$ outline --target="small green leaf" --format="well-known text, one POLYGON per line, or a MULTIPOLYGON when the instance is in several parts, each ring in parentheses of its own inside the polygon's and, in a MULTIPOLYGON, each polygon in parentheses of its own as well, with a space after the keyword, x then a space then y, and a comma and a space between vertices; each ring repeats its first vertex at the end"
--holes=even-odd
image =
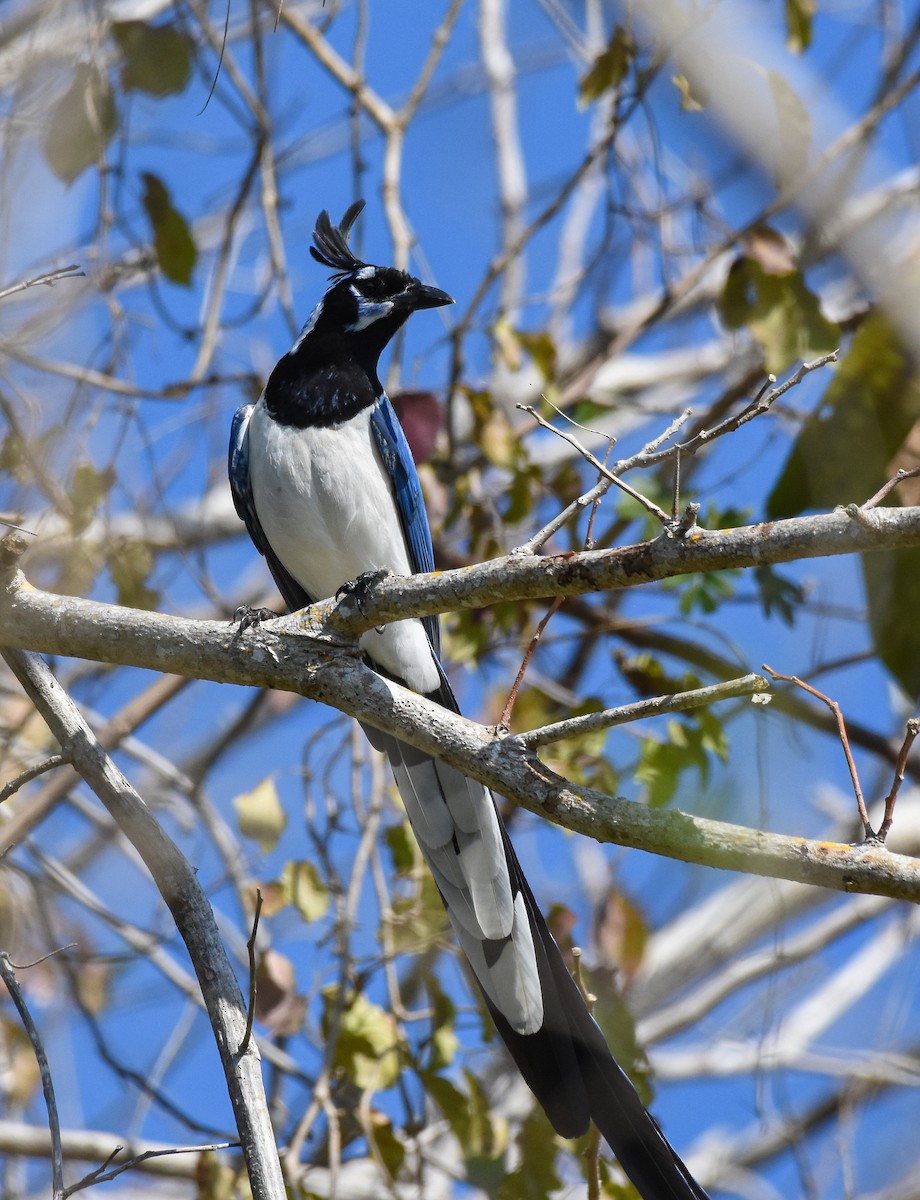
POLYGON ((468 395, 474 422, 474 438, 491 464, 502 469, 513 471, 522 457, 519 434, 512 425, 503 409, 487 391, 470 391, 468 395))
POLYGON ((114 97, 107 77, 90 64, 78 64, 72 82, 54 110, 43 147, 45 156, 53 172, 69 185, 88 167, 98 162, 117 126, 117 113, 114 97))
POLYGON ((594 1015, 604 1034, 613 1055, 630 1078, 646 1106, 652 1102, 653 1095, 649 1065, 644 1052, 638 1040, 634 1016, 621 996, 608 987, 595 989, 599 999, 595 1005, 594 1015))
POLYGON ((328 911, 330 902, 329 891, 314 865, 308 861, 289 861, 283 868, 280 882, 282 894, 287 902, 298 909, 305 921, 311 922, 321 919, 328 911))
POLYGON ((542 1110, 535 1109, 525 1120, 516 1139, 519 1150, 519 1165, 506 1176, 498 1191, 499 1200, 548 1200, 551 1195, 562 1187, 562 1181, 556 1172, 555 1165, 558 1147, 550 1125, 542 1110))
POLYGON ((591 103, 610 89, 616 88, 627 76, 636 48, 632 38, 622 26, 617 24, 606 49, 598 55, 589 70, 582 79, 579 86, 579 104, 583 106, 591 103))
POLYGON ((22 437, 15 431, 9 431, 0 445, 0 471, 13 475, 17 474, 24 463, 24 447, 22 437))
POLYGON ((238 828, 243 835, 258 842, 263 853, 268 853, 275 848, 286 826, 286 816, 280 802, 275 784, 271 777, 267 777, 249 792, 238 795, 233 801, 237 816, 238 828))
POLYGON ((456 1010, 454 1003, 441 988, 436 976, 431 976, 427 981, 427 988, 430 998, 432 1010, 432 1032, 427 1072, 437 1072, 442 1070, 453 1062, 459 1045, 459 1040, 455 1032, 456 1010))
POLYGON ((422 1078, 426 1094, 438 1108, 457 1139, 465 1159, 469 1184, 482 1190, 487 1195, 494 1197, 505 1174, 502 1161, 507 1139, 507 1127, 504 1121, 492 1120, 488 1099, 477 1081, 468 1071, 464 1071, 468 1089, 467 1094, 446 1076, 425 1071, 422 1078))
POLYGON ((639 764, 635 771, 634 779, 646 785, 646 802, 652 807, 664 806, 673 799, 681 774, 688 769, 696 768, 704 785, 709 778, 709 765, 702 734, 698 726, 679 721, 669 721, 667 727, 668 737, 666 741, 649 738, 643 740, 639 764))
POLYGON ((467 1109, 469 1120, 465 1136, 463 1140, 465 1151, 477 1158, 494 1158, 503 1151, 506 1134, 498 1121, 493 1121, 490 1100, 478 1078, 465 1068, 463 1074, 466 1083, 468 1096, 467 1109))
POLYGON ((761 606, 767 619, 775 613, 790 627, 794 624, 796 610, 805 602, 805 592, 801 585, 780 574, 769 563, 754 568, 754 575, 760 595, 761 606))
POLYGON ((795 54, 801 54, 811 46, 812 36, 812 22, 816 7, 814 0, 786 0, 787 45, 790 51, 795 54))
POLYGON ((167 188, 157 176, 145 172, 141 174, 144 184, 143 204, 151 226, 157 260, 164 275, 172 281, 189 287, 197 255, 197 250, 184 217, 173 207, 167 188))
POLYGON ((387 827, 384 833, 384 839, 390 851, 395 872, 399 875, 408 875, 416 866, 419 859, 417 844, 407 821, 387 827))
POLYGON ((470 1123, 470 1108, 468 1098, 453 1082, 443 1075, 431 1074, 426 1073, 424 1077, 425 1090, 437 1106, 457 1137, 461 1145, 465 1145, 470 1123))
POLYGON ((727 570, 711 572, 701 572, 687 576, 678 576, 666 581, 666 587, 679 589, 679 609, 682 614, 689 615, 696 609, 709 616, 717 611, 721 604, 732 597, 735 591, 733 578, 738 572, 727 570))
POLYGON ((395 1182, 399 1171, 405 1160, 406 1152, 405 1145, 396 1136, 390 1119, 378 1112, 372 1112, 370 1133, 376 1147, 379 1156, 389 1176, 391 1182, 395 1182))
POLYGON ((170 25, 154 26, 138 20, 112 22, 111 29, 120 51, 123 63, 121 79, 125 90, 139 90, 155 96, 163 96, 183 91, 190 79, 191 59, 194 44, 191 38, 170 25))

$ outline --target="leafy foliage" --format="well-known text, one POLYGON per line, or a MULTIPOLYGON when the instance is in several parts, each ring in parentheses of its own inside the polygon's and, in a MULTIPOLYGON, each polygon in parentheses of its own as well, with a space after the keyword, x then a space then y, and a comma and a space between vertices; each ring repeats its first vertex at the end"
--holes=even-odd
POLYGON ((889 475, 889 464, 920 415, 920 393, 911 360, 889 322, 880 313, 872 313, 860 324, 817 410, 804 423, 767 502, 768 515, 775 518, 849 502, 861 503, 876 491, 889 475))
POLYGON ((730 270, 720 301, 720 313, 727 326, 733 329, 748 328, 764 349, 766 370, 780 375, 799 360, 814 358, 834 350, 840 342, 840 330, 822 315, 819 301, 798 271, 770 269, 756 258, 745 256, 735 260, 730 270))

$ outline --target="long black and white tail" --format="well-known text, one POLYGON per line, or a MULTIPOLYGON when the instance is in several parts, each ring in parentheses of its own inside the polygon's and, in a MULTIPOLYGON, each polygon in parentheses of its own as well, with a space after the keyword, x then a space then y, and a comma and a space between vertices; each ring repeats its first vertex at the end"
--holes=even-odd
MULTIPOLYGON (((412 828, 439 888, 451 922, 497 1028, 523 1076, 559 1134, 568 1138, 584 1135, 593 1119, 643 1200, 708 1200, 706 1192, 697 1184, 642 1103, 634 1087, 612 1055, 560 953, 531 892, 489 791, 433 757, 378 731, 366 727, 369 740, 389 758, 412 828)), ((460 711, 446 679, 437 693, 427 697, 454 711, 460 711)))

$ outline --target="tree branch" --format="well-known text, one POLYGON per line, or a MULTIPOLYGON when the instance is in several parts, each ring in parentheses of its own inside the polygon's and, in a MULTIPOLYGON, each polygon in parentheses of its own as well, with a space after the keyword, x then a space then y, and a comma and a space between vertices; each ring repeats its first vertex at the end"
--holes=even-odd
MULTIPOLYGON (((208 679, 291 691, 323 702, 438 757, 537 814, 590 837, 687 861, 845 890, 920 901, 920 862, 873 846, 853 846, 771 834, 673 811, 655 810, 570 783, 515 744, 375 674, 361 662, 356 651, 330 652, 331 640, 302 635, 313 619, 295 615, 240 634, 235 625, 190 620, 39 592, 20 580, 0 606, 0 644, 30 646, 45 652, 120 663, 208 679)), ((827 524, 857 541, 866 531, 843 515, 778 524, 803 527, 801 535, 827 524)), ((920 509, 892 512, 894 535, 918 540, 920 509)), ((555 586, 560 582, 553 571, 568 559, 541 560, 555 586)), ((492 568, 488 565, 450 574, 463 576, 492 568)), ((721 535, 705 536, 707 554, 721 535)), ((816 535, 808 550, 812 556, 823 541, 816 535)), ((529 561, 510 565, 530 569, 535 565, 529 561)), ((244 1016, 234 1045, 238 1045, 245 1023, 244 1016)))
POLYGON ((8 954, 0 950, 0 975, 17 1010, 34 1052, 39 1069, 44 1098, 47 1111, 50 1136, 52 1171, 52 1200, 61 1200, 64 1194, 63 1175, 63 1160, 59 1117, 49 1063, 42 1039, 24 999, 8 954))
POLYGON ((207 1006, 226 1079, 255 1200, 282 1200, 285 1190, 261 1077, 259 1053, 252 1039, 238 1054, 246 1027, 246 1012, 237 980, 222 945, 211 907, 190 864, 165 834, 142 800, 106 753, 46 664, 36 655, 6 648, 2 655, 69 758, 144 859, 189 951, 207 1006))

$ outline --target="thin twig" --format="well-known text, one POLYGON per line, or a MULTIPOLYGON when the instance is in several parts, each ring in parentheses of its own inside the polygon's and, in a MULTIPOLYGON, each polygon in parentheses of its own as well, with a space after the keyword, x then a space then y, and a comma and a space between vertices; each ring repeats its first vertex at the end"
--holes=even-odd
POLYGON ((663 525, 668 523, 669 517, 667 513, 627 484, 612 471, 607 468, 573 436, 560 429, 548 422, 530 405, 517 404, 516 408, 530 415, 542 427, 555 434, 574 447, 599 474, 628 494, 659 520, 663 525))
POLYGON ((510 691, 499 722, 499 728, 504 729, 508 728, 516 699, 527 669, 543 633, 550 619, 563 603, 563 597, 557 596, 553 600, 538 625, 531 639, 514 682, 510 691))
POLYGON ((0 300, 39 285, 52 286, 61 279, 85 277, 85 272, 77 263, 65 267, 36 276, 19 282, 4 289, 0 290, 0 300))
POLYGON ((908 755, 914 741, 920 732, 920 719, 914 718, 907 721, 905 737, 898 756, 892 788, 885 800, 884 818, 877 835, 879 841, 884 842, 891 827, 893 820, 894 809, 899 791, 904 779, 908 755))
POLYGON ((858 812, 864 827, 864 836, 866 840, 876 840, 876 835, 872 829, 869 819, 858 775, 851 751, 843 715, 837 702, 797 677, 777 672, 764 663, 763 668, 776 680, 793 683, 827 705, 835 718, 841 743, 845 754, 856 799, 858 812))
MULTIPOLYGON (((800 384, 807 375, 838 361, 839 349, 808 362, 801 363, 794 373, 782 383, 765 392, 763 388, 751 403, 736 414, 727 418, 711 429, 702 430, 686 443, 681 444, 678 448, 681 454, 693 451, 702 445, 734 431, 770 409, 776 400, 792 388, 800 384)), ((775 376, 769 376, 768 381, 775 381, 775 376)))
POLYGON ((878 492, 860 506, 862 510, 871 509, 877 505, 897 486, 906 479, 920 477, 920 467, 909 469, 899 469, 892 478, 888 480, 878 492))
POLYGON ((19 986, 8 953, 0 950, 0 976, 3 980, 17 1010, 34 1052, 40 1073, 51 1139, 51 1151, 53 1200, 63 1200, 64 1194, 63 1169, 63 1156, 60 1125, 50 1067, 40 1034, 34 1023, 19 986))
MULTIPOLYGON (((599 512, 603 497, 599 494, 593 500, 591 506, 591 512, 588 521, 583 547, 586 551, 595 548, 594 529, 596 519, 599 512)), ((608 438, 608 448, 603 460, 605 468, 615 445, 614 439, 608 438)), ((603 483, 603 476, 598 480, 603 483)))
POLYGON ((0 523, 8 528, 27 535, 31 537, 35 537, 38 535, 33 531, 28 529, 3 518, 0 518, 0 523))
MULTIPOLYGON (((503 730, 509 727, 513 708, 527 669, 532 659, 541 638, 550 620, 562 605, 563 597, 559 596, 553 599, 547 611, 535 630, 505 705, 498 727, 503 730)), ((584 541, 584 549, 588 550, 594 547, 593 533, 594 523, 602 497, 599 493, 593 501, 592 508, 584 541)), ((608 438, 608 449, 603 462, 604 468, 614 445, 614 439, 608 438)), ((556 409, 563 418, 577 425, 570 417, 556 409)), ((554 408, 551 401, 546 401, 554 408)))
MULTIPOLYGON (((710 429, 700 431, 686 442, 661 451, 656 448, 689 418, 691 411, 686 409, 663 433, 635 454, 612 465, 606 477, 587 493, 574 501, 561 513, 524 543, 515 548, 516 555, 534 554, 560 528, 598 496, 604 494, 615 481, 623 490, 628 490, 621 477, 629 470, 653 467, 677 457, 693 453, 701 447, 734 430, 768 410, 778 397, 802 381, 806 375, 837 360, 837 351, 802 365, 784 383, 765 394, 763 388, 741 412, 710 429)), ((643 505, 648 503, 636 493, 643 505)), ((664 523, 669 523, 671 518, 664 516, 664 523)), ((549 426, 555 432, 564 437, 559 431, 549 426)), ((534 415, 532 409, 524 408, 534 415)))
MULTIPOLYGON (((546 543, 550 537, 587 507, 596 504, 609 490, 611 482, 603 476, 593 487, 573 501, 527 541, 512 551, 515 555, 534 554, 546 543)), ((643 461, 655 453, 663 442, 671 437, 692 415, 692 409, 687 409, 669 424, 667 428, 644 446, 635 456, 625 461, 628 465, 624 468, 622 464, 617 464, 614 470, 628 469, 635 466, 643 465, 643 461)))
POLYGON ((97 1183, 110 1181, 125 1171, 134 1168, 151 1159, 186 1154, 200 1155, 205 1152, 215 1152, 219 1150, 239 1148, 240 1142, 223 1142, 189 1146, 170 1147, 162 1149, 145 1151, 109 1169, 109 1165, 117 1155, 123 1151, 124 1147, 120 1145, 116 1146, 108 1157, 101 1165, 65 1190, 63 1194, 64 1200, 73 1194, 97 1183))
POLYGON ((14 970, 27 970, 41 964, 55 956, 77 947, 79 943, 73 942, 54 949, 34 960, 25 964, 9 963, 14 970))
POLYGON ((249 996, 246 1025, 244 1035, 236 1054, 243 1054, 248 1048, 252 1033, 257 996, 256 942, 261 912, 263 904, 263 897, 260 889, 256 887, 256 899, 251 932, 247 944, 249 964, 249 996))
POLYGON ((0 791, 0 805, 17 792, 23 786, 43 774, 60 766, 68 764, 70 760, 68 756, 61 754, 55 754, 30 768, 26 769, 13 779, 6 783, 0 791))
POLYGON ((535 749, 546 744, 662 714, 692 710, 715 702, 768 691, 771 685, 764 677, 756 674, 749 674, 737 679, 669 695, 642 700, 616 708, 583 715, 543 726, 537 729, 514 735, 512 741, 527 749, 535 749))

